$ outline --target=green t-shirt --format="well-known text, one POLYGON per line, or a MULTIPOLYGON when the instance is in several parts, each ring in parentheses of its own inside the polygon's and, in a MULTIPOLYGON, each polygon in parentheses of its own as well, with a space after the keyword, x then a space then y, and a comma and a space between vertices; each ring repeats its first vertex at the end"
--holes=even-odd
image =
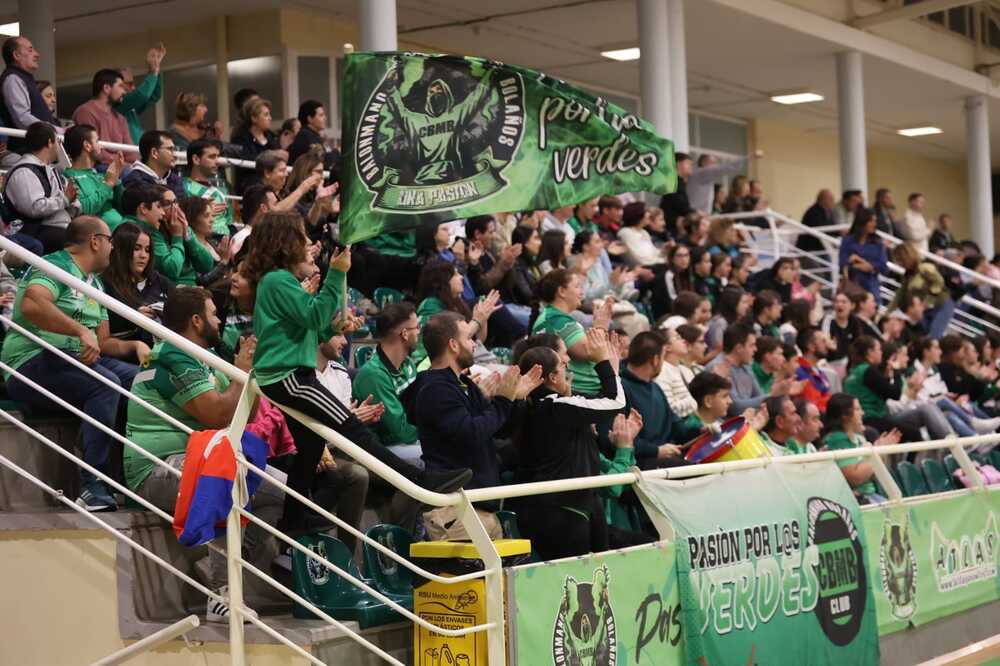
MULTIPOLYGON (((544 332, 555 334, 562 339, 568 349, 586 337, 583 326, 569 315, 551 305, 547 305, 534 323, 532 334, 544 332)), ((600 393, 600 381, 595 370, 595 365, 590 361, 571 359, 568 368, 573 373, 572 382, 572 392, 590 396, 594 396, 600 393)))
POLYGON ((766 394, 770 394, 771 389, 774 381, 774 375, 766 372, 755 360, 751 364, 751 370, 761 389, 766 394))
MULTIPOLYGON (((864 446, 864 438, 859 434, 855 435, 853 439, 846 433, 838 430, 829 433, 824 440, 824 442, 828 450, 839 450, 856 448, 864 446)), ((869 495, 877 493, 877 489, 873 480, 870 479, 853 488, 859 493, 863 495, 869 495)), ((864 461, 864 457, 858 456, 857 457, 843 458, 836 461, 838 466, 842 468, 860 463, 864 461)))
MULTIPOLYGON (((30 268, 20 280, 15 299, 12 320, 54 346, 73 355, 80 351, 80 342, 77 336, 60 334, 41 329, 27 320, 21 312, 21 305, 26 289, 32 285, 40 285, 48 289, 53 295, 55 305, 59 310, 95 333, 99 325, 109 317, 103 305, 34 268, 30 268)), ((4 363, 15 369, 40 353, 43 348, 13 328, 7 332, 0 357, 4 363)), ((93 274, 85 275, 68 252, 62 250, 43 257, 50 263, 97 289, 104 290, 101 279, 93 274)), ((5 377, 11 376, 5 372, 5 377)))
MULTIPOLYGON (((206 427, 182 409, 189 401, 209 391, 223 392, 229 387, 229 379, 222 373, 166 342, 159 342, 154 347, 147 362, 136 376, 132 385, 132 392, 138 397, 195 430, 202 430, 206 427)), ((128 401, 126 436, 143 449, 162 460, 172 455, 185 452, 189 436, 135 401, 128 401)), ((125 447, 123 466, 127 485, 134 490, 140 486, 154 467, 153 463, 130 448, 125 447)))
POLYGON ((78 202, 81 207, 81 214, 97 216, 106 222, 112 232, 123 222, 123 216, 114 207, 114 201, 120 196, 121 190, 120 183, 115 186, 109 186, 105 181, 105 176, 94 169, 83 169, 67 168, 64 172, 65 177, 73 179, 78 189, 78 202))
POLYGON ((227 197, 229 193, 228 187, 223 179, 219 178, 213 183, 202 183, 189 178, 183 178, 184 191, 187 196, 210 199, 214 203, 218 203, 227 205, 226 210, 213 218, 212 229, 213 233, 225 236, 230 235, 230 226, 234 224, 233 209, 230 201, 227 197))
POLYGON ((314 296, 304 290, 298 279, 285 269, 268 272, 258 284, 254 313, 254 333, 257 339, 253 363, 255 376, 259 384, 266 385, 280 381, 299 368, 315 368, 319 339, 318 332, 328 330, 343 300, 344 272, 329 269, 322 285, 314 296))
POLYGON ((359 370, 352 384, 352 397, 361 402, 371 394, 374 402, 383 404, 385 410, 380 421, 373 426, 381 441, 386 444, 411 444, 417 441, 418 435, 416 428, 408 420, 398 396, 416 379, 417 370, 411 358, 405 358, 399 368, 393 368, 390 361, 384 357, 381 349, 377 349, 368 361, 359 370))
POLYGON ((871 365, 867 363, 861 363, 854 367, 849 373, 843 384, 844 392, 854 395, 858 400, 866 417, 872 417, 883 418, 888 416, 888 409, 885 401, 865 384, 864 379, 865 374, 871 365))

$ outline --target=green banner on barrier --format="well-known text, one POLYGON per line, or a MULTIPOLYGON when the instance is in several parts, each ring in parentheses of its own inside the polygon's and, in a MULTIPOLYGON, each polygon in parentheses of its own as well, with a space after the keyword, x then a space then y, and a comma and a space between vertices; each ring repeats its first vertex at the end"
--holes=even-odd
POLYGON ((920 501, 912 504, 865 510, 863 519, 868 545, 868 559, 881 634, 888 634, 913 625, 920 625, 1000 598, 998 515, 1000 511, 1000 491, 920 501))
POLYGON ((359 242, 384 233, 483 214, 564 207, 604 194, 638 191, 666 194, 677 188, 673 143, 655 133, 650 124, 624 109, 540 72, 479 58, 401 53, 349 53, 343 78, 344 160, 342 183, 341 242, 359 242))
POLYGON ((683 664, 681 617, 673 544, 660 544, 539 565, 528 565, 508 570, 508 592, 513 601, 510 605, 511 653, 519 666, 550 664, 557 666, 671 666, 683 664))
POLYGON ((685 652, 688 664, 878 664, 879 656, 877 624, 871 591, 859 507, 838 468, 831 462, 796 465, 779 465, 682 481, 643 480, 638 487, 649 510, 661 513, 671 522, 676 540, 685 652))

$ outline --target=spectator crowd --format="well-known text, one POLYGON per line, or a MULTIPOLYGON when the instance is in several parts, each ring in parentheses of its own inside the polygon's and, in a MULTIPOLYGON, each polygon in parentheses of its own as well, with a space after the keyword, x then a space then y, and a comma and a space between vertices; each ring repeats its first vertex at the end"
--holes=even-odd
MULTIPOLYGON (((861 192, 821 192, 802 220, 805 227, 841 227, 836 291, 813 279, 818 237, 800 234, 801 258, 785 256, 764 267, 745 251, 744 233, 767 223, 748 215, 745 227, 717 214, 762 212, 768 206, 762 183, 744 176, 748 163, 677 154, 678 189, 653 207, 631 194, 598 196, 553 210, 509 211, 379 236, 349 249, 338 245, 340 156, 324 136, 326 108, 309 100, 277 130, 270 103, 250 89, 236 92, 239 122, 225 142, 200 93, 179 94, 171 127, 143 131, 138 115, 162 95, 162 44, 147 52, 148 75, 137 85, 129 69, 96 72, 91 99, 76 109, 67 128, 56 119, 53 84, 34 80, 40 54, 21 36, 1 47, 6 69, 0 77, 0 122, 26 134, 6 139, 2 209, 4 236, 198 346, 252 373, 263 394, 246 429, 268 444, 268 464, 292 488, 358 526, 364 506, 374 506, 383 519, 435 539, 467 538, 453 508, 426 511, 277 407, 293 408, 341 434, 411 481, 439 492, 683 465, 690 441, 740 415, 761 431, 771 456, 998 431, 1000 336, 991 331, 970 339, 947 331, 964 294, 995 305, 998 293, 987 282, 945 269, 927 257, 933 252, 993 280, 999 271, 972 243, 954 239, 949 215, 927 224, 924 196, 913 193, 901 215, 884 189, 867 208, 861 192), (252 160, 256 168, 226 171, 222 157, 252 160), (881 290, 890 276, 901 284, 890 301, 881 290), (102 147, 103 142, 138 145, 129 153, 102 147)), ((13 322, 2 343, 7 396, 36 410, 53 407, 40 387, 77 407, 106 429, 84 422, 80 442, 85 461, 165 510, 172 511, 179 481, 154 459, 176 470, 183 466, 188 436, 138 401, 123 402, 109 384, 129 388, 139 399, 195 431, 228 427, 243 388, 180 346, 163 341, 76 289, 8 257, 8 267, 22 275, 0 282, 0 302, 13 322), (107 429, 123 431, 146 455, 117 445, 107 429), (88 366, 103 382, 67 360, 68 355, 88 366)), ((509 504, 539 558, 551 559, 647 542, 657 538, 632 489, 620 486, 520 498, 509 504)), ((332 529, 322 517, 265 484, 254 496, 254 510, 291 535, 332 529)), ((862 502, 880 501, 871 466, 859 458, 840 460, 844 476, 862 502)), ((83 470, 79 503, 89 511, 115 510, 118 501, 105 481, 83 470)), ((476 506, 491 537, 502 536, 497 504, 476 506)), ((225 561, 213 554, 212 587, 225 586, 225 561)), ((258 548, 266 535, 249 526, 246 548, 258 548)), ((213 602, 210 618, 226 618, 226 604, 213 602)))

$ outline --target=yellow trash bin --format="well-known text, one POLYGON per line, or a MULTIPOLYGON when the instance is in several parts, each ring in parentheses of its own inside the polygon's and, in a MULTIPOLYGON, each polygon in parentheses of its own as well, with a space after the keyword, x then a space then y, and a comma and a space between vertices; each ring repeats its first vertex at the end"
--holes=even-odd
MULTIPOLYGON (((425 620, 446 629, 461 629, 487 623, 485 584, 482 578, 451 585, 434 581, 426 581, 414 584, 414 613, 425 620)), ((414 631, 414 666, 486 666, 488 662, 486 631, 459 636, 445 636, 418 625, 414 631)), ((483 564, 474 545, 465 541, 414 542, 410 548, 411 559, 422 568, 437 575, 456 576, 482 570, 483 564)), ((516 565, 530 557, 531 548, 530 541, 523 539, 502 539, 493 541, 505 567, 516 565)))

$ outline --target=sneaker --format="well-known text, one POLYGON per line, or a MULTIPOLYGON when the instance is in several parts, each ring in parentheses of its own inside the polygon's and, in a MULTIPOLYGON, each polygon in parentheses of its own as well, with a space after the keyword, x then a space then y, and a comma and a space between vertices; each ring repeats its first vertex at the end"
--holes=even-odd
POLYGON ((992 418, 983 418, 971 417, 971 424, 974 430, 979 434, 990 434, 996 432, 1000 426, 1000 417, 992 418))
POLYGON ((334 523, 314 512, 309 509, 295 518, 287 519, 283 516, 277 523, 276 528, 290 537, 295 538, 301 536, 323 532, 327 532, 335 527, 334 523))
POLYGON ((75 504, 90 512, 116 511, 118 507, 115 499, 103 484, 99 481, 94 480, 85 484, 75 504))
MULTIPOLYGON (((230 608, 227 602, 208 597, 206 608, 206 620, 209 622, 228 622, 231 613, 230 608)), ((223 586, 216 591, 223 599, 228 598, 228 586, 223 586)), ((258 618, 258 614, 251 609, 248 611, 254 618, 258 618)), ((243 617, 244 624, 250 621, 247 618, 243 617)))

